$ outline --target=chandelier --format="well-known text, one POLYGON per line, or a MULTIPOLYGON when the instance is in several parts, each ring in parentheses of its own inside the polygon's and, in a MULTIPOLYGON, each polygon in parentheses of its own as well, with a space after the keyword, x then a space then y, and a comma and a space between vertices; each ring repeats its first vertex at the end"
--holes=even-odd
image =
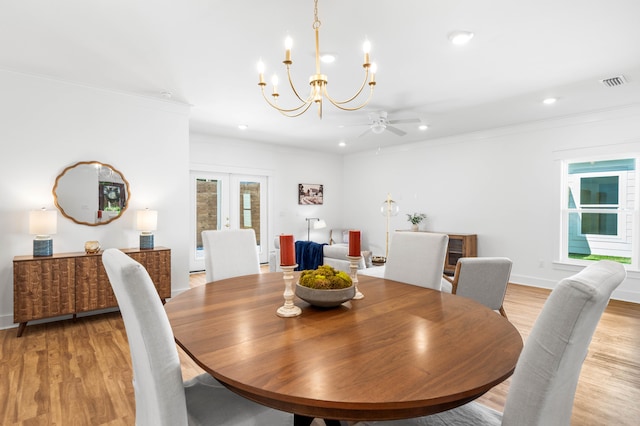
POLYGON ((372 96, 375 84, 376 65, 370 62, 369 54, 371 46, 367 39, 364 44, 364 61, 363 66, 365 73, 363 82, 355 94, 349 98, 341 101, 333 99, 327 91, 328 77, 321 73, 320 66, 319 31, 321 23, 318 17, 318 0, 314 0, 314 19, 312 27, 315 32, 315 73, 309 77, 310 93, 306 98, 301 97, 294 85, 291 76, 291 68, 292 62, 291 55, 292 39, 288 36, 285 41, 285 58, 283 62, 286 66, 287 78, 292 91, 301 104, 292 108, 282 108, 277 103, 279 95, 278 90, 278 79, 275 74, 272 79, 273 91, 272 95, 273 101, 268 98, 265 92, 266 83, 264 79, 264 64, 261 60, 258 64, 259 84, 263 96, 267 103, 284 115, 290 117, 298 117, 307 111, 314 102, 318 105, 318 115, 322 119, 322 105, 325 98, 337 108, 347 111, 354 111, 362 108, 368 103, 372 96), (352 102, 358 98, 368 82, 370 89, 369 95, 365 101, 359 105, 353 106, 352 102))

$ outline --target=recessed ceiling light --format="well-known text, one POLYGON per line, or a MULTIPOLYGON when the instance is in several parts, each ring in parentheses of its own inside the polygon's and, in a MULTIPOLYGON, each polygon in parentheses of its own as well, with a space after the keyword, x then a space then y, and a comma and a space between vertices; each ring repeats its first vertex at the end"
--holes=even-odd
POLYGON ((171 99, 172 97, 172 93, 168 91, 163 91, 162 93, 161 91, 161 96, 162 96, 167 99, 171 99))
POLYGON ((448 38, 449 38, 450 42, 456 45, 462 45, 466 44, 473 38, 474 34, 474 33, 467 31, 454 31, 449 34, 448 38))
POLYGON ((346 142, 342 141, 340 141, 339 144, 340 147, 346 147, 346 142))
POLYGON ((238 129, 243 130, 247 130, 249 126, 246 124, 239 124, 238 127, 238 129))
POLYGON ((420 124, 418 128, 422 131, 426 131, 428 129, 428 125, 424 124, 420 124))
POLYGON ((545 105, 549 105, 553 104, 557 102, 557 98, 551 97, 543 100, 543 102, 545 105))
POLYGON ((336 58, 336 56, 332 54, 326 53, 328 54, 322 54, 320 57, 321 62, 326 63, 331 63, 335 62, 336 58))

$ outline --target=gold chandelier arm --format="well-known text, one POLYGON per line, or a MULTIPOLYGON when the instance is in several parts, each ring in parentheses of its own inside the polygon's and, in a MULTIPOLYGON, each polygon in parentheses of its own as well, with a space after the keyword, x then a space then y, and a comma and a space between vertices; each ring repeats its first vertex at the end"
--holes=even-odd
POLYGON ((336 102, 329 96, 325 86, 324 94, 329 101, 336 107, 342 110, 347 111, 355 111, 360 109, 367 105, 370 101, 372 97, 374 89, 374 85, 370 85, 370 91, 369 95, 365 101, 361 104, 357 106, 353 107, 346 107, 342 105, 349 102, 356 98, 362 90, 362 87, 359 91, 358 94, 347 101, 340 102, 336 102))
POLYGON ((288 63, 286 66, 287 71, 287 75, 290 86, 292 90, 295 95, 300 101, 304 103, 308 103, 311 102, 311 97, 306 100, 302 99, 300 95, 298 93, 293 83, 290 71, 290 66, 288 63))
POLYGON ((307 103, 305 108, 299 112, 298 112, 295 114, 290 114, 282 110, 278 109, 279 112, 287 117, 294 118, 299 116, 303 114, 309 109, 312 104, 311 102, 309 103, 307 103))
POLYGON ((369 79, 369 66, 365 66, 365 74, 363 82, 360 87, 354 95, 350 98, 346 100, 342 101, 338 101, 332 98, 325 87, 324 93, 327 98, 333 105, 344 110, 354 110, 359 109, 367 103, 371 97, 376 82, 370 82, 371 91, 368 99, 362 106, 355 108, 343 108, 340 106, 349 103, 356 99, 362 92, 369 79))
POLYGON ((303 109, 302 113, 295 115, 290 116, 294 117, 303 113, 308 109, 312 102, 310 101, 306 102, 302 100, 302 104, 294 108, 288 109, 282 108, 270 100, 265 93, 264 86, 261 86, 261 90, 263 97, 268 104, 275 109, 279 111, 285 115, 289 116, 288 113, 293 113, 303 109))

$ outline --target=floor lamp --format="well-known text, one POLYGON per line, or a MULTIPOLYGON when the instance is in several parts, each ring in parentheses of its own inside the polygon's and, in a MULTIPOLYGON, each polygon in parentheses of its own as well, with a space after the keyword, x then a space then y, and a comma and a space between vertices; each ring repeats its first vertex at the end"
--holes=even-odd
POLYGON ((388 256, 389 240, 389 234, 390 216, 396 216, 399 212, 399 207, 396 202, 392 200, 389 193, 386 200, 382 204, 380 210, 382 215, 386 217, 386 237, 385 258, 385 262, 388 256))
POLYGON ((304 218, 307 222, 307 241, 310 241, 310 235, 311 221, 315 220, 313 227, 315 229, 321 229, 326 227, 326 222, 323 220, 319 218, 304 218))

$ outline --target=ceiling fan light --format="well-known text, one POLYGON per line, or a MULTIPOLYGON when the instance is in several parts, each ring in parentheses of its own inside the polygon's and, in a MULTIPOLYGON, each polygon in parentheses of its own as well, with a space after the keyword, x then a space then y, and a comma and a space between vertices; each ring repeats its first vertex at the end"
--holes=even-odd
POLYGON ((386 125, 381 123, 379 124, 375 124, 371 126, 371 131, 376 134, 381 134, 386 129, 386 125))

